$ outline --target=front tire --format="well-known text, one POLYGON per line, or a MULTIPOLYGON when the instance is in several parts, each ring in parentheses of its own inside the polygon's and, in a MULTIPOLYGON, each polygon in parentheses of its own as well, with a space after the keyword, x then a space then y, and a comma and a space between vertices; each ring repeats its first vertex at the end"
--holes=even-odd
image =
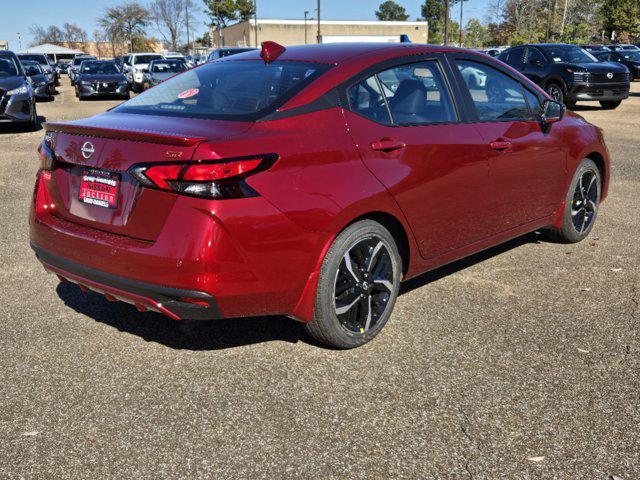
POLYGON ((587 237, 592 229, 595 222, 600 201, 602 184, 601 174, 597 166, 592 160, 584 158, 578 167, 574 175, 565 199, 565 210, 563 214, 563 222, 561 228, 549 232, 552 239, 564 243, 578 243, 587 237))
POLYGON ((314 314, 312 320, 304 326, 307 332, 320 342, 334 347, 346 349, 360 346, 372 340, 386 324, 391 314, 398 294, 402 272, 402 262, 394 237, 380 224, 371 220, 363 220, 352 224, 337 236, 326 255, 321 268, 316 294, 314 314))
POLYGON ((552 82, 546 86, 545 91, 550 95, 552 99, 560 103, 564 103, 565 98, 565 94, 564 90, 560 84, 552 82))
POLYGON ((620 101, 600 101, 599 103, 604 110, 612 110, 617 108, 622 102, 620 101))

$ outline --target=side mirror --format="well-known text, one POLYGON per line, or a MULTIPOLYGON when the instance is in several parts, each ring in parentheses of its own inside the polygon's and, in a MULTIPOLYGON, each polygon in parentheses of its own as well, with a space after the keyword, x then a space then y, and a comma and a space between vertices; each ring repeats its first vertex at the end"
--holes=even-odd
POLYGON ((548 99, 544 101, 542 108, 541 122, 546 125, 552 124, 561 121, 564 115, 566 107, 562 104, 558 102, 553 100, 548 99))

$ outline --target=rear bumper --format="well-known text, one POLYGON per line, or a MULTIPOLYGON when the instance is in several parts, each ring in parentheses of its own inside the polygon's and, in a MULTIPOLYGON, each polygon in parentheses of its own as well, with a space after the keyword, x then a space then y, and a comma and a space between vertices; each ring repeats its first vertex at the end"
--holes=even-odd
POLYGON ((623 100, 629 97, 629 91, 630 87, 629 83, 615 83, 605 84, 574 84, 573 86, 567 94, 567 99, 570 101, 614 101, 623 100))
MULTIPOLYGON (((217 201, 178 196, 155 239, 143 240, 99 229, 99 222, 89 226, 62 218, 57 211, 65 207, 65 201, 57 193, 55 174, 46 179, 39 175, 30 214, 30 240, 43 266, 64 278, 131 303, 142 303, 135 295, 143 297, 142 306, 158 311, 157 302, 166 307, 167 298, 174 302, 179 296, 195 297, 194 292, 211 300, 210 307, 197 318, 229 318, 280 314, 293 315, 309 277, 316 266, 318 257, 331 234, 305 230, 294 223, 262 197, 217 201), (176 295, 175 292, 191 292, 186 295, 176 295)), ((170 311, 178 318, 193 318, 193 307, 171 303, 170 311)))
POLYGON ((222 318, 214 298, 210 295, 203 292, 168 287, 143 282, 122 277, 88 267, 63 258, 52 253, 31 242, 32 248, 45 269, 58 275, 61 280, 73 282, 79 285, 84 289, 89 289, 103 294, 110 300, 118 300, 133 304, 141 311, 151 310, 162 313, 175 320, 185 319, 202 320, 209 320, 222 318))

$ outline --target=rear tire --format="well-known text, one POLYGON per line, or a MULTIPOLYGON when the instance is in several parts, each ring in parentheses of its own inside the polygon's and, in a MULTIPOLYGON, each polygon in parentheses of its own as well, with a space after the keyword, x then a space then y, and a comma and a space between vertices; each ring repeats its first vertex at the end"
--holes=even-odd
POLYGON ((402 272, 402 262, 394 237, 380 224, 371 220, 361 220, 349 226, 337 236, 326 255, 321 267, 315 301, 314 315, 311 321, 305 325, 306 331, 318 341, 331 346, 344 349, 358 347, 372 340, 386 324, 391 314, 398 294, 402 272))
POLYGON ((612 110, 617 108, 622 102, 620 101, 600 101, 599 103, 604 110, 612 110))
POLYGON ((592 160, 585 157, 577 168, 565 198, 562 228, 548 231, 550 238, 561 243, 578 243, 587 237, 592 229, 596 219, 600 201, 602 184, 601 174, 597 166, 592 160))

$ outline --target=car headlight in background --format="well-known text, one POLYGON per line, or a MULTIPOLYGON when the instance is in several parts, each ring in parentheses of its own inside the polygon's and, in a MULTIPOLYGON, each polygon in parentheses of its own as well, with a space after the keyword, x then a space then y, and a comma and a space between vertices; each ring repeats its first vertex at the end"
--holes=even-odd
POLYGON ((29 85, 27 84, 23 84, 23 85, 17 88, 8 91, 5 93, 9 96, 14 95, 20 95, 29 93, 29 85))

